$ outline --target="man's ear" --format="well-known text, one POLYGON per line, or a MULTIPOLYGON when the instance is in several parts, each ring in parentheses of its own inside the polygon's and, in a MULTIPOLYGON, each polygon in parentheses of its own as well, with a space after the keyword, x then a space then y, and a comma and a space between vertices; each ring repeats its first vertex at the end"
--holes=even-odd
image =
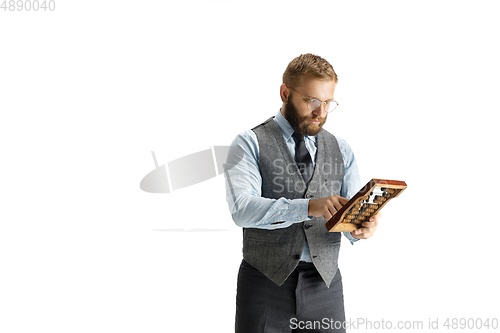
POLYGON ((288 101, 290 95, 290 91, 289 87, 285 84, 282 84, 280 87, 280 95, 282 102, 286 104, 288 101))

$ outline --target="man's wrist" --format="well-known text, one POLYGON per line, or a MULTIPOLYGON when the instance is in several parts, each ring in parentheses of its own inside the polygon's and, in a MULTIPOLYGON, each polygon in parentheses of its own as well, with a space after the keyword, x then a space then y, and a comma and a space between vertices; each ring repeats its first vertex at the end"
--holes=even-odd
POLYGON ((309 203, 310 199, 300 198, 302 199, 295 199, 291 201, 292 205, 294 205, 293 212, 295 212, 294 217, 291 218, 296 222, 300 222, 311 219, 309 215, 309 203))
POLYGON ((360 239, 353 237, 351 233, 349 232, 343 232, 345 236, 351 243, 352 245, 355 242, 359 241, 360 239))

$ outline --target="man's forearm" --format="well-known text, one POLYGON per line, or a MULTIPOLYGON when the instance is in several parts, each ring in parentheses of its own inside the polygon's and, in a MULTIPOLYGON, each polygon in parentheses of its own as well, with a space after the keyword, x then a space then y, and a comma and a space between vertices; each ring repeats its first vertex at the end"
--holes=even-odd
POLYGON ((233 220, 239 227, 251 227, 267 229, 273 229, 284 228, 296 223, 305 221, 310 219, 307 214, 309 199, 296 199, 292 200, 283 198, 277 199, 271 199, 255 196, 243 196, 235 202, 234 207, 231 211, 233 220))

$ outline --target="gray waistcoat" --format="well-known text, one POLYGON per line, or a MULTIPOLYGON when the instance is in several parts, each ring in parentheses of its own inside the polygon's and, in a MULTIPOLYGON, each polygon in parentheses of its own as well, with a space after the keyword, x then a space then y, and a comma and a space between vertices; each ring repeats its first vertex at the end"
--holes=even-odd
MULTIPOLYGON (((303 198, 322 198, 340 193, 341 186, 344 174, 344 164, 336 138, 323 129, 317 136, 318 143, 314 173, 308 187, 305 187, 305 183, 283 137, 281 130, 274 120, 271 118, 262 124, 252 129, 257 136, 259 147, 259 166, 262 179, 262 197, 277 199, 283 197, 290 199, 303 198)), ((329 286, 337 270, 337 262, 341 239, 341 232, 329 233, 325 226, 326 220, 322 217, 315 217, 311 220, 294 224, 286 228, 270 230, 254 228, 243 228, 243 257, 249 263, 278 285, 282 285, 287 278, 296 267, 301 257, 306 238, 313 263, 327 286, 329 286)))

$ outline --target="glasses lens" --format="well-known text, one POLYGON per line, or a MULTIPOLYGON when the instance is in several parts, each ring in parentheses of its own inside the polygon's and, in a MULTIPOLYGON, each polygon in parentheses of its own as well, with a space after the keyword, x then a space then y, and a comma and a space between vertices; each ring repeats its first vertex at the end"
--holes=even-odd
POLYGON ((313 111, 319 108, 321 104, 321 102, 319 100, 315 99, 311 99, 308 103, 308 107, 310 111, 313 111))
POLYGON ((325 109, 328 111, 326 112, 331 112, 337 107, 338 103, 336 101, 332 101, 328 103, 327 102, 325 109))
MULTIPOLYGON (((308 107, 310 111, 314 111, 318 109, 319 109, 322 104, 323 103, 316 99, 310 99, 308 103, 308 107)), ((331 112, 337 107, 338 103, 336 101, 333 101, 326 103, 324 108, 326 112, 331 112)))

